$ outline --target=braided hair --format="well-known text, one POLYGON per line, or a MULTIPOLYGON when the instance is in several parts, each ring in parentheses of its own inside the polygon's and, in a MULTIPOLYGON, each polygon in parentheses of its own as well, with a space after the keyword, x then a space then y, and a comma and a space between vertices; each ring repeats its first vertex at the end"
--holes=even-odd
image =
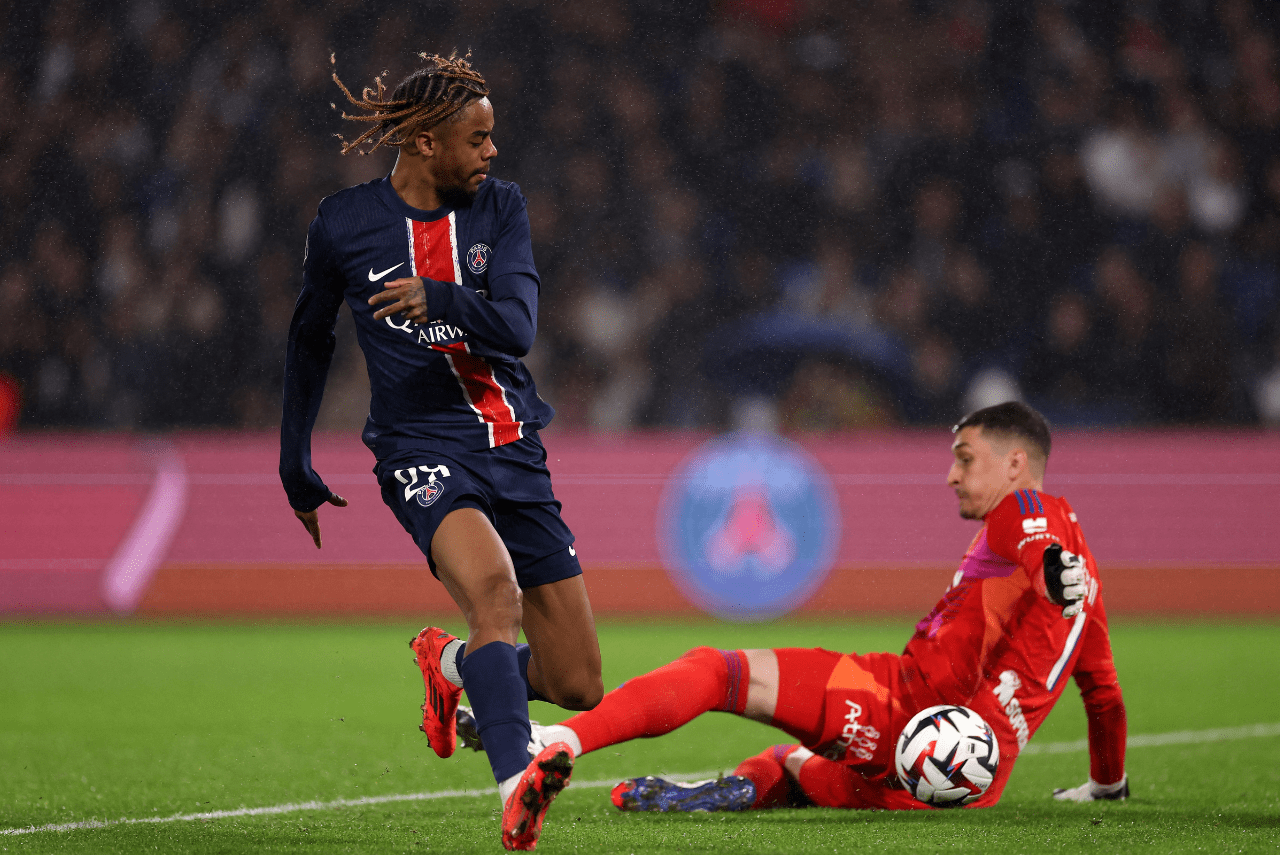
MULTIPOLYGON (((412 73, 399 84, 388 99, 383 81, 386 71, 375 78, 376 88, 364 87, 361 98, 356 98, 333 71, 332 78, 353 105, 367 112, 362 115, 341 114, 343 119, 371 124, 362 134, 349 143, 338 133, 344 155, 354 149, 363 155, 371 152, 384 145, 399 146, 409 141, 420 130, 430 128, 455 115, 471 102, 489 95, 489 89, 483 76, 470 65, 470 52, 459 58, 455 51, 447 58, 435 54, 419 53, 426 66, 412 73), (371 139, 373 144, 366 150, 359 148, 371 139)), ((336 57, 331 54, 331 64, 336 65, 336 57)))

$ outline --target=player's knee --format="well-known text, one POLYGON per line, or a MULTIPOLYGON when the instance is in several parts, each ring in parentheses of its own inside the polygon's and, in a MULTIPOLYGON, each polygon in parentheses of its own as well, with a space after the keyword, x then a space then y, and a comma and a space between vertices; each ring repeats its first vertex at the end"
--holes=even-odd
POLYGON ((710 668, 721 669, 725 667, 724 660, 724 652, 719 649, 707 646, 700 646, 691 649, 681 656, 681 660, 699 664, 710 668))
POLYGON ((699 646, 688 651, 676 661, 687 667, 691 665, 696 668, 698 674, 713 677, 716 683, 728 683, 730 669, 730 661, 740 661, 736 651, 728 651, 706 646, 699 646))
POLYGON ((548 687, 547 694, 548 700, 565 709, 576 711, 584 711, 592 709, 603 699, 604 691, 600 662, 597 656, 571 666, 566 670, 561 670, 554 677, 555 685, 548 687))
POLYGON ((522 592, 514 579, 496 575, 483 585, 480 595, 474 599, 468 619, 469 628, 473 633, 477 630, 488 630, 503 631, 518 630, 522 617, 522 592))
POLYGON ((604 689, 600 667, 585 672, 577 686, 577 690, 572 699, 574 706, 568 707, 575 710, 587 710, 592 709, 600 703, 604 695, 604 689))
POLYGON ((565 709, 576 711, 584 711, 592 709, 598 705, 602 699, 604 694, 602 681, 598 675, 594 677, 587 675, 582 678, 574 681, 565 686, 557 687, 556 696, 551 700, 559 706, 565 709))

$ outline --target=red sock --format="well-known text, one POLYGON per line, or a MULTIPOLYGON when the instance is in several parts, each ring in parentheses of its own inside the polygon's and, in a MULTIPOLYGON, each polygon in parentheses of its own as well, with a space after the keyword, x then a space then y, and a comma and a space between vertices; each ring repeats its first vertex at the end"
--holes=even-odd
POLYGON ((745 657, 741 651, 727 651, 699 646, 675 661, 631 680, 607 694, 594 709, 577 715, 562 723, 578 735, 584 753, 637 738, 661 736, 681 726, 704 712, 722 711, 740 714, 745 710, 749 672, 745 657))
POLYGON ((761 753, 743 760, 734 771, 735 775, 746 777, 755 785, 756 799, 750 808, 759 809, 793 806, 792 786, 785 772, 784 763, 786 756, 798 746, 794 745, 775 745, 761 753))
POLYGON ((801 766, 797 782, 801 791, 815 806, 849 809, 923 809, 928 806, 914 800, 904 789, 894 787, 890 782, 895 776, 891 771, 873 780, 866 779, 852 768, 819 756, 812 756, 801 766))
POLYGON ((1090 712, 1088 716, 1088 733, 1091 757, 1090 778, 1097 783, 1116 783, 1124 776, 1124 760, 1127 731, 1126 711, 1122 703, 1117 703, 1105 708, 1090 712))

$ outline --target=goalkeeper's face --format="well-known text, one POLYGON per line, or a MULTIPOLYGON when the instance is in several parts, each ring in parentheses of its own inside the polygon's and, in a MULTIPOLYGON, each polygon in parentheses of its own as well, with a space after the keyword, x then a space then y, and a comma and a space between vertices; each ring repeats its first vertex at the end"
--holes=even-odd
POLYGON ((993 442, 984 435, 981 427, 965 427, 958 433, 952 447, 954 460, 948 474, 947 483, 957 494, 960 515, 967 519, 982 520, 1007 495, 1019 485, 1020 468, 1015 451, 1008 442, 993 442))

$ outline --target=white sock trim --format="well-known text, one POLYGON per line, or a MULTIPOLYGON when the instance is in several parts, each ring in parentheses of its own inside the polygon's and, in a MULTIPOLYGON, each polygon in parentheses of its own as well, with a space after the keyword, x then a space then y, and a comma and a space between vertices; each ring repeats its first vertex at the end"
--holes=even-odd
POLYGON ((539 726, 537 738, 543 747, 558 742, 564 742, 568 744, 575 758, 582 754, 582 747, 578 735, 570 728, 564 725, 556 724, 557 725, 539 726))
POLYGON ((511 795, 515 790, 523 774, 523 769, 522 771, 498 783, 498 788, 501 805, 504 809, 511 795))
POLYGON ((1094 781, 1090 777, 1089 782, 1092 792, 1096 796, 1107 795, 1111 795, 1122 790, 1127 785, 1127 771, 1119 781, 1109 784, 1101 784, 1094 781))
POLYGON ((457 687, 462 688, 463 684, 462 677, 457 666, 456 658, 457 650, 464 642, 460 639, 454 639, 444 647, 441 657, 440 668, 444 677, 457 687))
POLYGON ((791 752, 786 755, 783 765, 785 770, 790 776, 794 780, 798 782, 801 768, 811 758, 815 756, 813 752, 803 746, 796 746, 791 752))

